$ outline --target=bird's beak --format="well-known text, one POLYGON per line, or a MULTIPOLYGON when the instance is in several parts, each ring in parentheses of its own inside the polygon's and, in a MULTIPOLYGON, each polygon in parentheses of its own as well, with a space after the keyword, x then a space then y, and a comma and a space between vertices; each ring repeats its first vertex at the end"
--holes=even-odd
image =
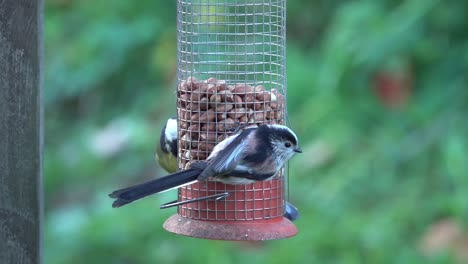
POLYGON ((302 153, 302 149, 298 146, 294 149, 294 152, 298 153, 302 153))

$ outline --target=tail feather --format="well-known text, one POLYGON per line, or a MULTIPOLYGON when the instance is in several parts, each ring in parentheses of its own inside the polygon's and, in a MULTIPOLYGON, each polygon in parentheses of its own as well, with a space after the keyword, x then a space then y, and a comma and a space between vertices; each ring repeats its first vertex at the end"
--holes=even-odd
POLYGON ((200 174, 200 170, 192 169, 181 171, 173 174, 153 180, 137 185, 114 191, 109 196, 116 199, 111 206, 115 208, 122 206, 150 195, 174 188, 188 183, 197 180, 198 175, 200 174))

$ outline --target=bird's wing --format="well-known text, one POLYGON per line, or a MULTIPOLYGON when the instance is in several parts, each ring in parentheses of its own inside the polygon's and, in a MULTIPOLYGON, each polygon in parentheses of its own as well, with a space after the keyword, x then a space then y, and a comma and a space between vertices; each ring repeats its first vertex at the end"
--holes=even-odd
POLYGON ((198 180, 206 180, 208 177, 218 175, 224 175, 234 170, 245 155, 245 151, 243 151, 246 147, 246 138, 255 130, 251 129, 246 129, 232 139, 228 143, 225 147, 217 151, 216 155, 210 155, 210 160, 208 161, 208 165, 203 172, 199 175, 198 180))

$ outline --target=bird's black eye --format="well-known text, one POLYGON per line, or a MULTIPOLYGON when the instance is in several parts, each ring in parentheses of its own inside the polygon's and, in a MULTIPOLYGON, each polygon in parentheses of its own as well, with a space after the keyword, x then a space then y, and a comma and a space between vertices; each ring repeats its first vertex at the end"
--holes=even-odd
POLYGON ((287 148, 291 147, 291 143, 289 142, 287 142, 283 145, 287 148))

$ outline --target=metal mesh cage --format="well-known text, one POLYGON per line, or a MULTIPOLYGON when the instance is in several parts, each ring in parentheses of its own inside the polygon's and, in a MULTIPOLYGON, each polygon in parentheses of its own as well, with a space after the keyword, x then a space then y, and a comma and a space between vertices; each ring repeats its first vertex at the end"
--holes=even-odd
MULTIPOLYGON (((250 125, 269 124, 284 124, 286 95, 285 60, 285 4, 286 0, 179 0, 177 7, 178 51, 178 79, 177 94, 179 154, 179 169, 187 169, 193 161, 207 159, 215 145, 239 129, 250 125)), ((185 219, 219 221, 242 222, 277 219, 282 218, 284 202, 284 169, 274 179, 247 185, 226 185, 218 182, 196 183, 179 189, 179 201, 202 197, 222 192, 229 192, 230 196, 221 200, 205 200, 179 206, 178 214, 185 219)))

